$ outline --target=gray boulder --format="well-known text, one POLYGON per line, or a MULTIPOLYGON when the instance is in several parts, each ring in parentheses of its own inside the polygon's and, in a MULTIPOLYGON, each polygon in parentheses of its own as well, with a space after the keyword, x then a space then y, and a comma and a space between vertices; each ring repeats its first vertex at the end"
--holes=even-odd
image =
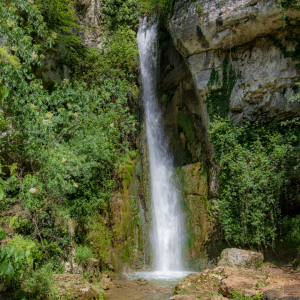
POLYGON ((258 269, 261 265, 264 259, 264 257, 262 253, 247 250, 243 250, 235 248, 230 248, 223 250, 220 256, 221 258, 219 262, 218 261, 218 266, 226 266, 234 268, 241 268, 258 269))

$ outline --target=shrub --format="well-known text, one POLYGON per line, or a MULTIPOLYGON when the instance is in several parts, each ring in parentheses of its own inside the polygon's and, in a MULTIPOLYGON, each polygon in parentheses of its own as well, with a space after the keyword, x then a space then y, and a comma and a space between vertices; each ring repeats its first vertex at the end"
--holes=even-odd
POLYGON ((92 250, 89 247, 85 246, 80 246, 76 248, 75 260, 78 264, 85 265, 88 263, 93 256, 92 250))
POLYGON ((296 149, 299 142, 297 128, 294 130, 284 127, 256 123, 252 124, 249 123, 242 127, 238 127, 227 120, 217 118, 211 123, 210 138, 214 145, 217 163, 219 183, 218 198, 216 202, 220 223, 224 232, 226 240, 242 245, 261 246, 274 245, 278 233, 280 210, 280 200, 287 198, 293 199, 294 195, 287 188, 291 183, 290 178, 298 173, 296 149))
MULTIPOLYGON (((24 261, 30 255, 29 251, 25 252, 24 250, 19 250, 14 247, 6 246, 2 246, 0 249, 0 278, 4 280, 4 286, 9 288, 13 285, 18 281, 22 279, 27 265, 24 261)), ((0 229, 0 241, 6 239, 6 235, 4 229, 0 229)))
POLYGON ((54 282, 55 280, 53 276, 51 265, 47 264, 41 268, 36 271, 31 273, 30 277, 25 280, 22 285, 22 290, 17 291, 16 295, 17 299, 37 299, 35 300, 44 299, 54 299, 57 294, 57 290, 55 289, 54 282))

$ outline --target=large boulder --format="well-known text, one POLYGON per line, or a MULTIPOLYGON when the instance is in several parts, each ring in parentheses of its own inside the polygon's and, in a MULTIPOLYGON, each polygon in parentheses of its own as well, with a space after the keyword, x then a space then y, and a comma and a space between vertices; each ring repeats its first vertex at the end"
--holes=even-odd
POLYGON ((108 290, 110 288, 111 280, 107 274, 102 274, 102 279, 100 283, 100 286, 103 288, 101 289, 108 290))
POLYGON ((226 266, 234 268, 241 268, 258 269, 261 265, 264 259, 264 257, 262 253, 252 251, 244 250, 233 248, 229 248, 224 250, 223 250, 220 256, 220 261, 218 262, 218 266, 226 266))
POLYGON ((176 285, 174 295, 194 295, 200 297, 213 293, 217 294, 220 286, 221 281, 224 277, 224 267, 220 267, 213 270, 206 270, 201 273, 194 273, 190 274, 176 285))
POLYGON ((77 274, 56 274, 52 276, 55 278, 55 285, 61 298, 66 298, 72 300, 86 300, 91 299, 95 300, 99 299, 99 293, 88 283, 85 280, 81 275, 77 274))
POLYGON ((189 275, 180 282, 179 282, 175 288, 174 295, 192 295, 198 298, 211 298, 213 294, 216 296, 219 292, 226 297, 231 297, 234 290, 239 291, 245 296, 253 296, 261 292, 260 289, 268 284, 269 273, 262 269, 258 270, 248 269, 239 269, 221 266, 211 270, 206 270, 201 273, 193 273, 189 275))

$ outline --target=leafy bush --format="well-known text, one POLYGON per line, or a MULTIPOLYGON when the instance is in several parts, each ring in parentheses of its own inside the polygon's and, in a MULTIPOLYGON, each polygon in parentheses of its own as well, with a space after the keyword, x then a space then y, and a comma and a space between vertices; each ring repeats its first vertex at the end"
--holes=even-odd
POLYGON ((51 265, 47 264, 41 268, 36 271, 32 272, 28 278, 24 281, 22 285, 22 289, 17 291, 15 295, 17 299, 37 299, 35 300, 44 299, 56 299, 57 291, 54 285, 55 280, 53 276, 51 265))
POLYGON ((85 246, 80 246, 76 248, 75 261, 79 264, 84 265, 88 263, 93 256, 92 250, 89 247, 85 246))
POLYGON ((74 64, 78 64, 85 56, 88 50, 86 46, 83 45, 80 36, 73 34, 75 33, 79 34, 83 29, 78 24, 78 20, 72 7, 74 7, 74 0, 36 0, 36 5, 40 11, 44 21, 47 25, 50 35, 55 38, 56 42, 52 50, 58 54, 60 59, 60 63, 68 64, 71 68, 74 64))
POLYGON ((210 136, 215 148, 218 171, 219 185, 218 198, 216 202, 219 215, 219 220, 225 235, 226 240, 240 245, 263 246, 274 245, 278 232, 278 226, 280 219, 280 201, 283 196, 292 199, 296 197, 287 187, 291 184, 290 178, 298 174, 297 156, 296 152, 299 141, 298 129, 281 128, 274 125, 267 126, 257 123, 251 124, 249 123, 242 127, 237 127, 229 121, 217 118, 211 123, 210 136))
POLYGON ((130 26, 131 29, 136 30, 139 24, 139 19, 141 15, 141 12, 139 8, 139 0, 106 0, 101 3, 100 14, 100 19, 110 30, 114 30, 119 27, 123 27, 130 26))
POLYGON ((28 255, 25 260, 25 264, 26 263, 28 267, 27 271, 31 270, 43 261, 44 255, 44 254, 39 244, 27 238, 23 238, 22 236, 16 235, 16 236, 12 238, 7 241, 7 245, 13 248, 17 251, 22 251, 26 253, 28 253, 28 255))
MULTIPOLYGON (((30 252, 20 251, 14 247, 6 246, 2 246, 0 249, 0 276, 4 281, 5 282, 9 281, 15 276, 17 272, 21 272, 21 277, 23 277, 24 269, 23 271, 24 265, 24 261, 30 254, 30 252)), ((6 235, 4 229, 0 229, 0 241, 6 239, 6 235)))
POLYGON ((103 50, 86 48, 77 36, 81 28, 72 9, 73 1, 12 0, 0 3, 0 34, 3 38, 0 50, 0 83, 1 95, 0 129, 1 133, 0 170, 0 186, 1 210, 8 210, 17 204, 22 209, 22 213, 11 220, 12 227, 17 235, 9 241, 10 246, 26 252, 30 250, 30 254, 22 260, 23 265, 16 273, 14 290, 19 289, 23 280, 25 297, 42 298, 51 293, 51 279, 43 278, 43 273, 61 272, 61 261, 67 257, 72 247, 72 238, 77 242, 85 244, 86 237, 91 248, 83 247, 78 248, 77 260, 83 263, 91 257, 91 249, 96 257, 106 263, 111 239, 101 215, 109 212, 111 195, 116 187, 116 167, 121 164, 124 156, 129 156, 130 166, 125 171, 132 177, 133 167, 132 161, 136 156, 134 149, 136 126, 136 110, 138 70, 138 53, 134 29, 137 23, 131 12, 137 3, 133 1, 111 2, 117 10, 105 17, 109 28, 113 28, 115 13, 118 9, 123 27, 116 26, 113 31, 108 31, 107 37, 103 44, 103 50), (77 69, 77 81, 70 82, 66 79, 47 90, 36 76, 35 71, 42 68, 46 57, 54 52, 61 64, 68 64, 77 69), (39 282, 44 283, 45 289, 39 286, 39 282), (43 261, 48 261, 48 265, 43 267, 43 261), (76 224, 74 230, 71 224, 76 224))

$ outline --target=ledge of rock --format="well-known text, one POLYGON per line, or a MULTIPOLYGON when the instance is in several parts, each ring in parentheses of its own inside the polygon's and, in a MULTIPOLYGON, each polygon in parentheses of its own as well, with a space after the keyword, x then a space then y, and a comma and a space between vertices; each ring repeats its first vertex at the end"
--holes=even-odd
POLYGON ((60 297, 68 297, 68 299, 85 300, 92 299, 94 300, 99 299, 99 294, 90 284, 86 282, 82 276, 77 274, 56 274, 52 276, 55 278, 55 285, 57 288, 60 297))
POLYGON ((261 265, 264 259, 264 257, 262 253, 252 251, 244 250, 233 248, 229 248, 224 250, 223 250, 220 256, 220 261, 218 262, 218 266, 226 266, 234 268, 241 268, 258 269, 261 265))
MULTIPOLYGON (((261 0, 257 1, 249 0, 231 0, 227 1, 217 0, 199 0, 185 5, 179 1, 175 7, 175 13, 170 23, 170 29, 175 46, 184 57, 188 57, 194 54, 203 52, 214 49, 229 49, 249 42, 259 36, 266 35, 281 27, 282 27, 282 15, 278 9, 276 0, 261 0), (201 13, 197 12, 197 6, 204 7, 201 13)), ((286 15, 291 18, 295 18, 300 17, 300 12, 296 10, 287 10, 286 15)))

